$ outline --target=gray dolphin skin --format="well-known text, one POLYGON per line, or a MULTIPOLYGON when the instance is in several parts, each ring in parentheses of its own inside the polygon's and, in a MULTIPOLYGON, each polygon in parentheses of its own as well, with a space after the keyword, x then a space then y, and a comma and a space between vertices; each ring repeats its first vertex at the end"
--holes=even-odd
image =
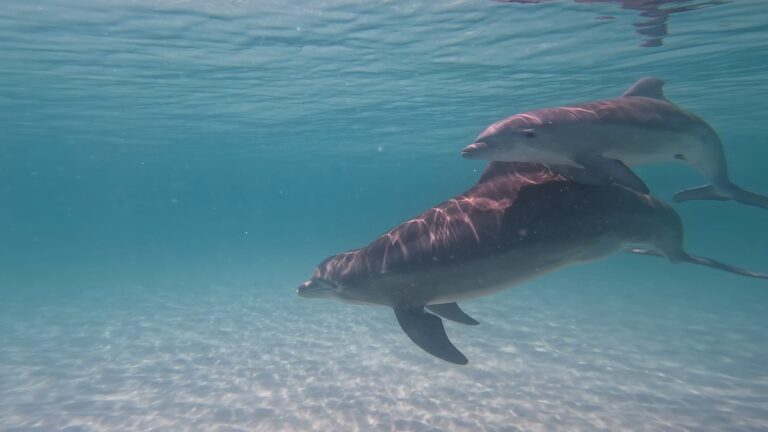
POLYGON ((454 364, 465 364, 469 361, 448 339, 441 318, 469 325, 479 324, 459 308, 458 302, 489 295, 567 265, 594 260, 621 250, 634 253, 665 257, 672 262, 693 263, 756 278, 768 278, 768 275, 748 271, 707 258, 690 255, 683 250, 683 229, 681 219, 673 209, 659 200, 615 184, 596 186, 570 181, 560 173, 540 164, 491 162, 476 185, 463 194, 448 200, 383 234, 367 246, 327 258, 316 269, 310 279, 298 287, 298 296, 310 298, 328 298, 350 303, 391 307, 402 329, 413 342, 430 354, 454 364))
POLYGON ((570 179, 587 184, 601 184, 616 182, 644 193, 648 192, 647 187, 626 165, 632 166, 667 161, 687 162, 709 180, 711 184, 682 191, 673 196, 676 203, 691 200, 732 200, 755 207, 768 208, 768 197, 745 190, 731 182, 722 145, 717 133, 704 120, 680 108, 666 99, 662 90, 664 82, 655 78, 642 78, 620 97, 570 106, 542 109, 515 115, 495 123, 482 132, 462 153, 465 158, 499 161, 535 162, 557 166, 586 168, 586 172, 576 171, 579 175, 570 179))

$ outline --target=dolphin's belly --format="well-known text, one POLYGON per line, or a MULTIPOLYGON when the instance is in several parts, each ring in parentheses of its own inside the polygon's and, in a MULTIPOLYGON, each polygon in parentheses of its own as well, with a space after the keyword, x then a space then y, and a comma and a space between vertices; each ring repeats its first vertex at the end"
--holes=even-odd
POLYGON ((693 131, 654 129, 639 127, 612 125, 601 125, 593 127, 586 131, 574 131, 568 136, 577 137, 578 144, 586 153, 597 154, 613 159, 618 159, 631 166, 648 164, 685 159, 698 159, 701 152, 706 151, 707 143, 702 139, 702 135, 693 131))
POLYGON ((529 279, 555 270, 566 265, 592 260, 606 256, 616 251, 621 245, 620 241, 612 239, 597 239, 589 244, 561 244, 522 250, 517 250, 493 256, 444 265, 434 265, 423 269, 400 273, 392 273, 373 276, 359 281, 353 289, 356 298, 348 300, 356 302, 394 306, 404 303, 416 305, 449 303, 487 296, 512 287, 529 279))

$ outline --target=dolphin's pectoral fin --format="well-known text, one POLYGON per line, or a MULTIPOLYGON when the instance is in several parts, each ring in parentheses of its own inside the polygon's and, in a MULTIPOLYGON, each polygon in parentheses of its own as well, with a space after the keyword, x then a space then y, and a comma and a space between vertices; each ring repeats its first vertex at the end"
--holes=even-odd
POLYGON ((611 181, 606 176, 600 175, 592 171, 588 171, 583 168, 574 167, 566 165, 550 165, 549 167, 555 172, 565 177, 567 180, 582 184, 593 186, 605 186, 611 184, 611 181))
POLYGON ((621 161, 616 159, 611 159, 600 156, 585 156, 574 160, 585 168, 588 172, 580 174, 581 177, 593 176, 598 179, 602 180, 604 184, 613 182, 647 195, 650 191, 645 183, 625 164, 621 161))
POLYGON ((468 325, 479 325, 479 322, 468 315, 455 303, 447 303, 443 304, 426 305, 426 309, 435 314, 443 318, 456 322, 468 325))
POLYGON ((399 324, 408 337, 416 344, 425 351, 443 360, 460 365, 464 365, 468 363, 467 359, 449 340, 444 328, 442 321, 438 316, 425 312, 424 309, 420 308, 395 308, 394 310, 399 324))
POLYGON ((667 258, 674 263, 678 263, 682 262, 706 266, 712 268, 744 276, 761 279, 768 279, 768 274, 756 272, 735 266, 730 265, 710 258, 699 256, 689 254, 682 250, 677 250, 670 253, 664 253, 656 249, 638 248, 626 248, 625 251, 630 253, 667 258))
POLYGON ((622 96, 626 97, 633 96, 638 96, 659 99, 665 100, 666 99, 663 92, 664 81, 657 78, 647 77, 639 80, 628 89, 622 96))

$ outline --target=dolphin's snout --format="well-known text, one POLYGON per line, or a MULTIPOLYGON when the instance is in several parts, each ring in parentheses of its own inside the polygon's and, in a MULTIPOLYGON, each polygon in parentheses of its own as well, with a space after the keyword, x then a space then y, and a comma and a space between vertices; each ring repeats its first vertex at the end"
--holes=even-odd
POLYGON ((304 298, 311 298, 326 297, 332 294, 336 285, 332 282, 317 278, 313 278, 300 285, 297 289, 297 295, 304 298))
POLYGON ((298 287, 296 291, 299 296, 301 297, 305 297, 310 283, 311 283, 311 281, 307 281, 298 286, 298 287))
POLYGON ((470 159, 474 159, 478 157, 481 152, 489 147, 487 143, 479 141, 466 146, 461 153, 463 157, 470 159))

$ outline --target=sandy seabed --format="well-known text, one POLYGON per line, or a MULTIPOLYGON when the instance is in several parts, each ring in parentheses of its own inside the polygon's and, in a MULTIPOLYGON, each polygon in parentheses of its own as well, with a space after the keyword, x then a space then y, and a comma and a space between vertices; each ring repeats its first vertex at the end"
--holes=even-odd
POLYGON ((465 431, 768 430, 768 348, 765 343, 765 321, 738 314, 738 305, 688 304, 683 298, 653 305, 636 290, 607 296, 562 287, 558 278, 464 305, 466 311, 483 323, 478 328, 447 323, 450 338, 471 359, 468 367, 453 366, 431 357, 413 345, 401 331, 389 309, 298 299, 289 287, 216 287, 205 290, 154 290, 136 286, 87 294, 60 302, 43 302, 0 316, 0 431, 199 431, 370 431, 465 431))

